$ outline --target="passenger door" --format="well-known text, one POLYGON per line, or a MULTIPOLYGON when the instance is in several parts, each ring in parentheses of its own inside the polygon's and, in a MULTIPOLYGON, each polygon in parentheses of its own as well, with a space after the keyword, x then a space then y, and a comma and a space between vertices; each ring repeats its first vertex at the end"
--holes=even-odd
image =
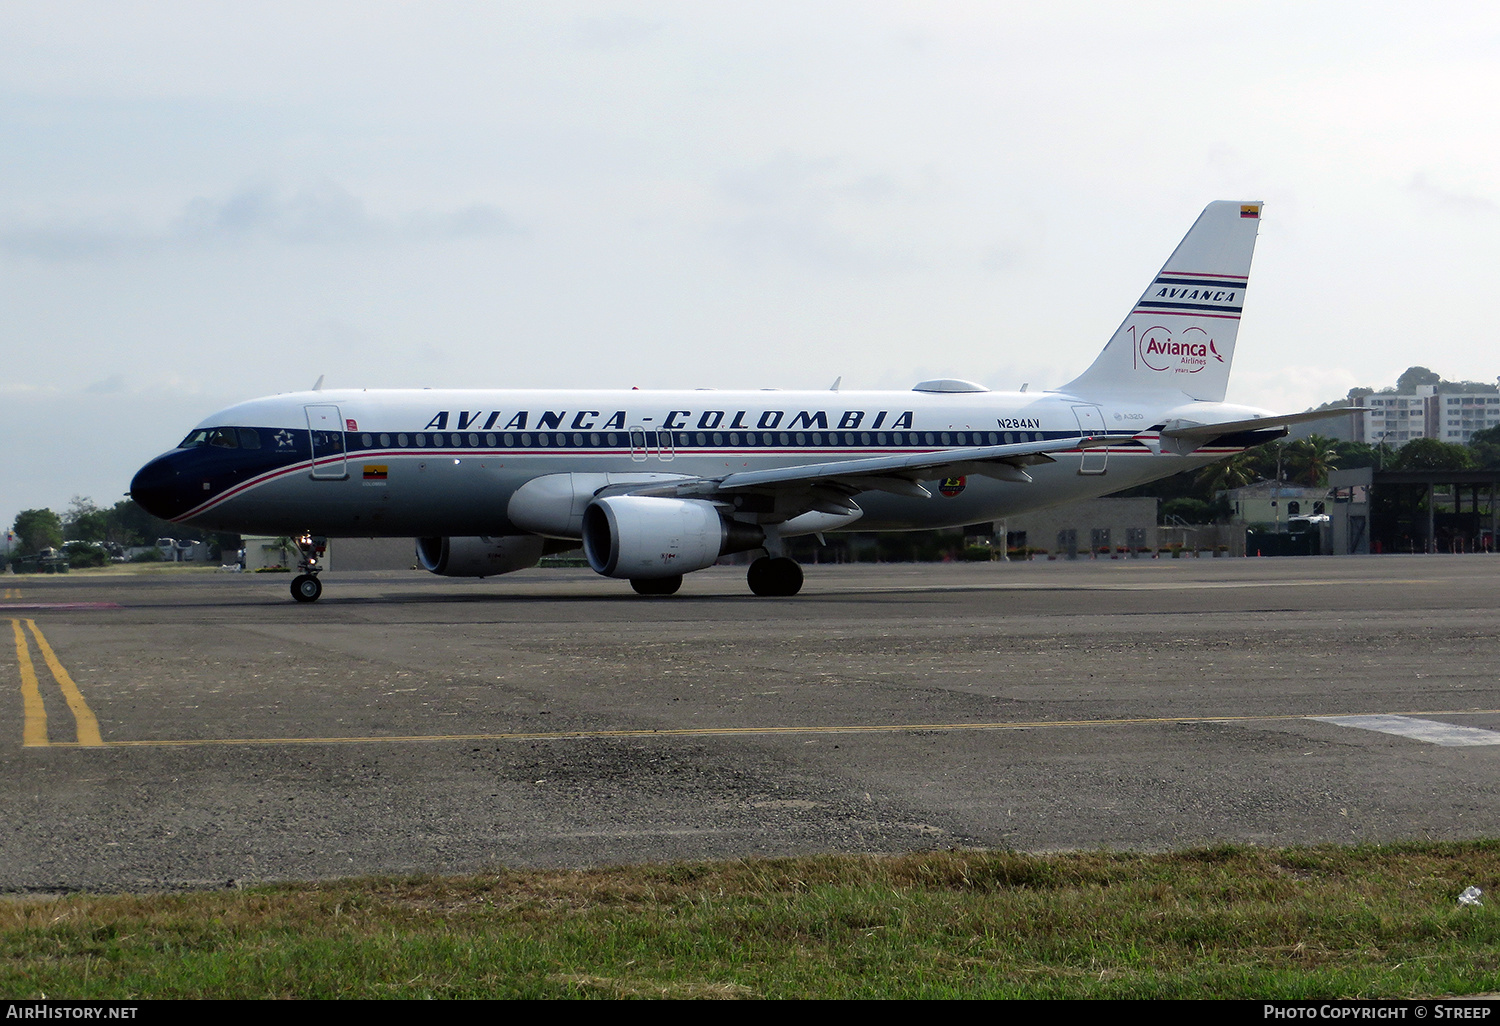
POLYGON ((313 463, 311 475, 315 479, 342 480, 348 477, 344 441, 343 422, 338 405, 307 405, 305 409, 311 440, 313 463))
MULTIPOLYGON (((1101 408, 1097 406, 1076 405, 1072 407, 1081 435, 1097 435, 1106 433, 1106 427, 1101 408)), ((1078 472, 1082 475, 1104 475, 1107 471, 1107 448, 1082 450, 1078 472)))

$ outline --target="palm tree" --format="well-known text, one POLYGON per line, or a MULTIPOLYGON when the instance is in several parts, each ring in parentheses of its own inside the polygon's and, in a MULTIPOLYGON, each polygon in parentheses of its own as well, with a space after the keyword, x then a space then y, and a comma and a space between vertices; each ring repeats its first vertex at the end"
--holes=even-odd
POLYGON ((1339 456, 1333 440, 1316 434, 1288 443, 1285 448, 1285 460, 1291 481, 1310 487, 1316 487, 1326 484, 1328 472, 1338 467, 1339 456))
POLYGON ((1247 450, 1229 459, 1212 464, 1199 472, 1197 482, 1209 496, 1225 491, 1245 486, 1258 479, 1257 466, 1260 456, 1253 450, 1247 450))

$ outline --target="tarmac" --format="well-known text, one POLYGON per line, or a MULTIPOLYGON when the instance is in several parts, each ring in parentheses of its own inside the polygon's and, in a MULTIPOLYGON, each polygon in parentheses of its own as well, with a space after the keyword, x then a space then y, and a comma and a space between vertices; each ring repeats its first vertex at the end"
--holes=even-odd
POLYGON ((294 604, 285 575, 202 573, 0 577, 0 686, 10 712, 0 720, 0 892, 226 887, 264 881, 825 853, 969 848, 1158 850, 1223 842, 1270 844, 1490 837, 1500 833, 1500 587, 1500 559, 1487 556, 1358 557, 808 566, 805 591, 792 600, 751 597, 739 568, 716 568, 690 575, 677 597, 650 600, 586 570, 535 570, 488 580, 448 580, 421 573, 326 573, 319 603, 294 604))

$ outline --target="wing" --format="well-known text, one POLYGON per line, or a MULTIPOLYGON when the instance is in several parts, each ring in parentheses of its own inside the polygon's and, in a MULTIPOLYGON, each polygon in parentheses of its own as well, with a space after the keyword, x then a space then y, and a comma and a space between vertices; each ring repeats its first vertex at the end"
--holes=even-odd
POLYGON ((871 457, 731 473, 717 478, 681 478, 673 481, 624 484, 603 490, 598 495, 627 494, 707 499, 726 503, 737 511, 764 515, 773 521, 812 511, 838 516, 859 513, 851 497, 862 491, 877 490, 926 499, 932 495, 919 480, 967 474, 979 474, 1021 484, 1032 482, 1024 467, 1054 461, 1053 454, 1097 447, 1137 444, 1132 434, 1100 434, 1013 444, 959 447, 923 453, 871 457))

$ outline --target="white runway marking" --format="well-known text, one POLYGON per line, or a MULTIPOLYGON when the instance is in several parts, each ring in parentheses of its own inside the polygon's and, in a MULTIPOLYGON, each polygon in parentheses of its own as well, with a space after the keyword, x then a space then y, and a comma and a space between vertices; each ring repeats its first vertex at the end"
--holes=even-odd
POLYGON ((1447 747, 1500 745, 1500 732, 1399 715, 1358 715, 1350 716, 1310 717, 1315 720, 1407 737, 1447 747))

